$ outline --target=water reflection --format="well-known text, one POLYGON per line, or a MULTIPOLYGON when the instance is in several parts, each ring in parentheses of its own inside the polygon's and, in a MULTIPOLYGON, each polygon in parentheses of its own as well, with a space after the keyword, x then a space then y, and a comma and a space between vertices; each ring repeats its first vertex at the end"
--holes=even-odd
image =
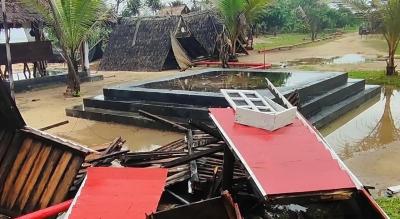
POLYGON ((400 140, 400 131, 399 127, 400 111, 400 92, 389 87, 386 87, 382 89, 380 100, 365 111, 356 116, 351 120, 327 136, 326 137, 327 140, 340 156, 345 159, 353 157, 355 153, 363 151, 368 151, 380 148, 390 143, 400 140))
POLYGON ((220 89, 265 89, 266 87, 265 79, 266 77, 276 86, 292 86, 301 82, 312 81, 325 77, 323 73, 312 73, 298 72, 294 73, 262 72, 228 72, 214 71, 186 77, 184 77, 175 79, 144 84, 143 87, 147 88, 158 89, 183 90, 209 92, 219 92, 220 89))

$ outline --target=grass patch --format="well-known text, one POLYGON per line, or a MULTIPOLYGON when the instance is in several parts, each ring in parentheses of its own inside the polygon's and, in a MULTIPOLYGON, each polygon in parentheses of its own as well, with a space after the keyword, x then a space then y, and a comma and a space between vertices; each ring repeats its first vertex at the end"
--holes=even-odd
MULTIPOLYGON (((289 46, 301 43, 307 42, 311 42, 311 39, 308 33, 307 34, 297 33, 281 33, 283 34, 278 34, 275 36, 271 35, 267 35, 261 36, 259 37, 254 45, 254 48, 258 50, 263 49, 272 49, 280 47, 289 46)), ((318 35, 318 39, 324 38, 330 35, 329 33, 321 33, 318 35)), ((312 44, 314 46, 319 44, 326 43, 321 41, 320 42, 316 42, 312 44)))
POLYGON ((391 219, 400 219, 400 197, 395 197, 391 198, 378 198, 377 201, 378 203, 388 215, 391 219))
POLYGON ((271 49, 283 46, 288 46, 300 43, 305 42, 311 41, 309 35, 307 34, 289 33, 287 34, 279 34, 275 36, 261 36, 259 42, 254 45, 255 49, 271 49))
POLYGON ((352 78, 365 79, 368 84, 387 85, 393 86, 397 88, 400 88, 400 78, 398 75, 390 76, 386 76, 385 72, 383 71, 352 71, 348 72, 350 78, 352 78))
MULTIPOLYGON (((367 39, 363 39, 363 43, 367 46, 368 46, 382 52, 388 52, 388 48, 387 43, 385 39, 382 35, 368 35, 367 39)), ((400 55, 400 47, 398 47, 396 51, 396 55, 400 55)))

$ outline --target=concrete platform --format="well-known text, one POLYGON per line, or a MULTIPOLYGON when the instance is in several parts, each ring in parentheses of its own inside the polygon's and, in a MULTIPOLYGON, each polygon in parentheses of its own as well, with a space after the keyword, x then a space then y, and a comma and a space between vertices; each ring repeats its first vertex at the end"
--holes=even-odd
MULTIPOLYGON (((66 110, 67 115, 70 116, 102 121, 122 123, 151 128, 165 129, 160 124, 143 117, 138 114, 139 109, 178 121, 182 121, 190 119, 199 120, 206 122, 210 122, 207 108, 214 107, 225 107, 229 106, 222 94, 217 89, 210 91, 201 91, 202 87, 193 87, 186 90, 184 83, 189 83, 195 79, 197 84, 202 83, 208 87, 207 83, 214 83, 224 78, 218 78, 218 74, 228 70, 224 69, 208 69, 173 77, 169 77, 159 80, 137 83, 124 84, 117 86, 103 89, 103 95, 84 99, 83 104, 66 110)), ((240 74, 249 76, 257 91, 273 99, 272 93, 263 88, 263 81, 264 75, 282 86, 278 88, 283 95, 290 95, 294 90, 299 92, 301 105, 300 112, 316 126, 320 128, 376 95, 380 93, 380 86, 365 86, 365 80, 349 79, 347 73, 335 72, 290 72, 251 70, 241 70, 228 69, 229 73, 235 77, 240 74), (280 80, 284 73, 284 81, 280 80)), ((243 85, 248 86, 247 82, 240 82, 238 89, 242 89, 243 85)))
MULTIPOLYGON (((41 77, 29 79, 21 80, 14 81, 14 89, 16 93, 21 92, 28 91, 41 88, 55 86, 68 83, 67 82, 67 78, 68 80, 67 74, 59 74, 61 75, 57 75, 41 77)), ((83 82, 90 82, 103 80, 103 75, 93 75, 87 76, 81 75, 80 79, 82 83, 83 82)))

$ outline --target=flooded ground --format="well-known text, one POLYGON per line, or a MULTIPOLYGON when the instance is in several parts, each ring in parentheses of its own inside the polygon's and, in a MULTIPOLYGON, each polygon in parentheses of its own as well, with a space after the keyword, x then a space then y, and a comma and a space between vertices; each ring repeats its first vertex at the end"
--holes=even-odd
POLYGON ((382 195, 387 186, 400 185, 400 165, 397 164, 400 159, 400 90, 393 89, 389 87, 384 87, 380 96, 362 105, 358 108, 347 114, 323 129, 321 133, 325 135, 326 139, 343 160, 348 164, 350 168, 361 180, 366 185, 376 186, 377 190, 373 191, 375 195, 382 195))

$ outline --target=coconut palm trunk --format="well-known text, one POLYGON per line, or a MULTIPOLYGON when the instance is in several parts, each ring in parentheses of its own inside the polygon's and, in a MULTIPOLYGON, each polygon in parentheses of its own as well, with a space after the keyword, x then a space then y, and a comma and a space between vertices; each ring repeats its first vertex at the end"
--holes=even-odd
POLYGON ((82 44, 90 35, 93 28, 103 20, 105 20, 109 11, 105 6, 103 0, 44 0, 40 1, 34 0, 22 0, 27 6, 36 8, 43 16, 51 27, 56 36, 68 67, 68 72, 67 95, 76 96, 80 96, 80 81, 78 73, 78 67, 77 54, 82 44))
POLYGON ((386 75, 392 75, 396 74, 395 54, 400 40, 400 0, 389 0, 386 5, 382 11, 383 21, 383 34, 387 42, 388 46, 388 56, 386 70, 386 75))
POLYGON ((398 46, 398 41, 399 43, 398 39, 396 43, 396 41, 389 40, 387 38, 388 48, 388 56, 386 70, 386 74, 389 75, 393 75, 396 73, 395 56, 396 51, 398 46))

